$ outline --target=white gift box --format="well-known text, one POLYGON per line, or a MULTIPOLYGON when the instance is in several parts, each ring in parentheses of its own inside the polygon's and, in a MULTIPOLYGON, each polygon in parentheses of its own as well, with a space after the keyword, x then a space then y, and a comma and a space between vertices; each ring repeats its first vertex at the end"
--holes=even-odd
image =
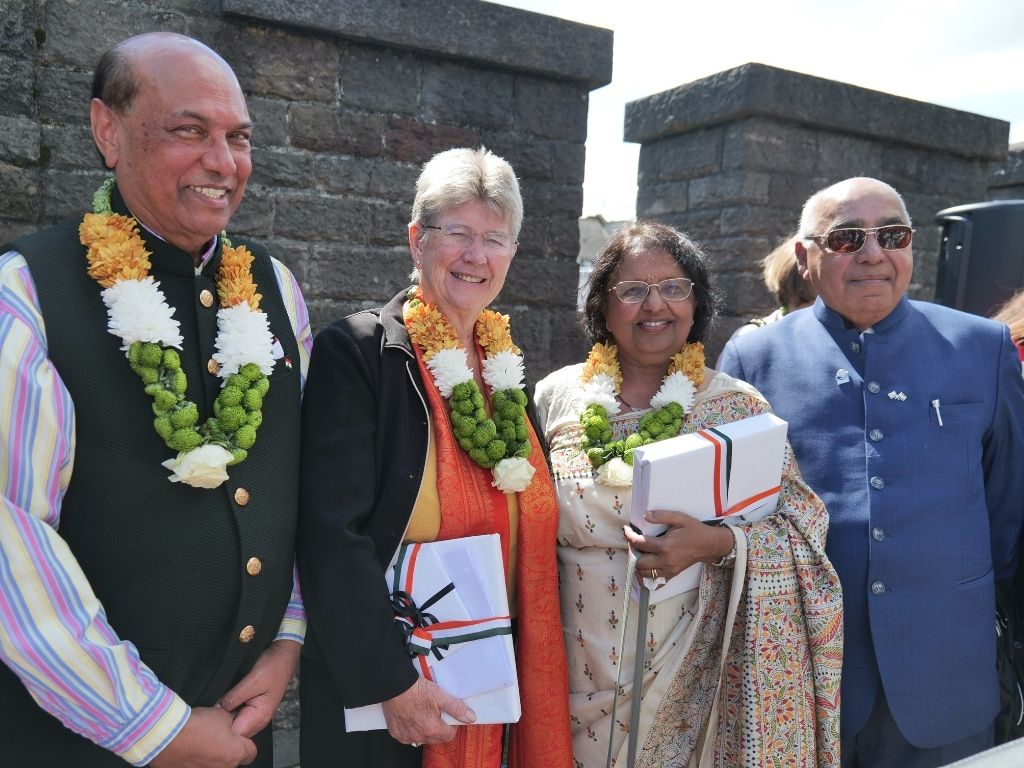
MULTIPOLYGON (((411 629, 410 646, 418 653, 411 662, 419 673, 461 699, 476 713, 478 724, 517 722, 521 711, 500 539, 497 533, 421 544, 402 545, 386 575, 388 589, 405 618, 396 613, 396 620, 403 620, 411 629), (417 621, 416 612, 431 615, 417 621), (414 606, 409 606, 402 593, 410 597, 414 606)), ((344 710, 347 732, 387 728, 380 703, 344 710)), ((454 718, 444 715, 445 722, 457 724, 454 718)))
MULTIPOLYGON (((644 520, 647 510, 679 511, 704 521, 717 520, 732 525, 742 525, 758 521, 775 511, 778 501, 788 424, 770 412, 658 442, 636 449, 634 456, 630 522, 648 536, 656 536, 667 528, 644 520)), ((644 583, 651 590, 650 601, 654 603, 696 587, 699 583, 702 565, 697 563, 659 586, 653 579, 645 578, 644 583)))

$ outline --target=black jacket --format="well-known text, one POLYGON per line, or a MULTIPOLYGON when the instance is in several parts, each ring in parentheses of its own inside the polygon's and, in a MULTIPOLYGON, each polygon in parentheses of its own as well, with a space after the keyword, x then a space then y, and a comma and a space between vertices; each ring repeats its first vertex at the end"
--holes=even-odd
POLYGON ((430 416, 415 355, 402 320, 403 291, 381 309, 361 312, 332 324, 316 336, 303 401, 300 508, 297 550, 301 584, 309 622, 304 655, 327 667, 346 708, 384 701, 405 691, 417 680, 406 653, 402 636, 395 626, 383 575, 403 537, 419 490, 427 456, 430 416))

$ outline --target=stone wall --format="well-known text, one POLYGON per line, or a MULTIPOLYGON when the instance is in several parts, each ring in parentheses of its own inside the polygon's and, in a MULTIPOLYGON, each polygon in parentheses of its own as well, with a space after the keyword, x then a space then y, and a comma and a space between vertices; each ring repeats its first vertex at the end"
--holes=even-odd
POLYGON ((773 300, 761 282, 759 260, 795 229, 803 202, 817 189, 855 175, 875 176, 891 184, 903 194, 917 229, 914 244, 915 264, 910 293, 915 298, 933 299, 939 238, 933 214, 944 207, 987 199, 990 163, 1006 157, 1009 126, 1006 122, 758 64, 749 64, 627 104, 624 139, 642 144, 639 161, 637 215, 659 219, 686 231, 705 245, 716 267, 718 284, 725 292, 726 310, 709 343, 709 359, 714 359, 728 335, 746 319, 774 310, 773 300))
POLYGON ((1024 143, 1011 145, 1005 161, 993 164, 993 169, 989 179, 988 200, 1024 199, 1024 143))
POLYGON ((302 286, 316 327, 362 307, 379 305, 405 286, 410 265, 405 232, 418 169, 435 152, 455 146, 485 145, 511 162, 520 177, 527 210, 521 244, 497 307, 512 314, 517 340, 527 353, 531 380, 582 356, 582 341, 574 317, 578 240, 589 91, 611 81, 612 32, 475 0, 450 0, 442 4, 387 0, 165 0, 127 3, 116 0, 4 0, 0 14, 0 241, 80 213, 105 175, 88 130, 88 100, 92 69, 102 51, 115 41, 142 31, 169 30, 194 36, 218 50, 235 67, 255 123, 254 175, 230 229, 259 238, 294 271, 302 286))

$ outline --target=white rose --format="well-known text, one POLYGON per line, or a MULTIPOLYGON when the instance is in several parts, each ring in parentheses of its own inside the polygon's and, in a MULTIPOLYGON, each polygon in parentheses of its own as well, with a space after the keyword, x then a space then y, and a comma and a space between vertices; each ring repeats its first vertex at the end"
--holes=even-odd
POLYGON ((527 459, 518 457, 501 460, 492 470, 493 480, 491 484, 506 493, 523 491, 528 487, 536 470, 527 459))
POLYGON ((620 458, 615 457, 600 466, 597 471, 597 481, 609 486, 628 487, 632 486, 633 468, 620 458))
POLYGON ((220 486, 228 477, 226 466, 233 458, 231 453, 220 445, 208 444, 180 454, 176 458, 162 462, 162 466, 173 472, 168 479, 172 482, 182 482, 194 487, 211 489, 220 486))

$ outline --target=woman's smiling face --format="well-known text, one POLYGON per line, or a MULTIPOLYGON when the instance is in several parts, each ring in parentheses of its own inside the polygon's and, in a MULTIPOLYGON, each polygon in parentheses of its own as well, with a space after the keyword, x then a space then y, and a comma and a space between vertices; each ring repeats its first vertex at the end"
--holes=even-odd
POLYGON ((495 299, 503 286, 515 249, 514 243, 507 253, 495 256, 486 251, 482 237, 485 233, 504 233, 512 239, 510 224, 480 200, 472 200, 445 211, 428 227, 417 224, 410 227, 410 246, 414 262, 419 267, 421 275, 420 283, 425 301, 435 304, 448 317, 454 321, 474 319, 495 299), (470 245, 462 247, 434 227, 444 228, 458 225, 477 234, 470 245))
MULTIPOLYGON (((665 301, 657 287, 651 287, 644 301, 631 304, 622 302, 613 291, 608 292, 604 313, 609 334, 614 338, 621 360, 639 365, 667 364, 669 358, 684 346, 692 328, 696 301, 693 292, 683 301, 665 301)), ((638 281, 653 284, 669 278, 690 278, 673 257, 663 248, 627 254, 617 268, 611 280, 611 286, 626 281, 638 281)))

